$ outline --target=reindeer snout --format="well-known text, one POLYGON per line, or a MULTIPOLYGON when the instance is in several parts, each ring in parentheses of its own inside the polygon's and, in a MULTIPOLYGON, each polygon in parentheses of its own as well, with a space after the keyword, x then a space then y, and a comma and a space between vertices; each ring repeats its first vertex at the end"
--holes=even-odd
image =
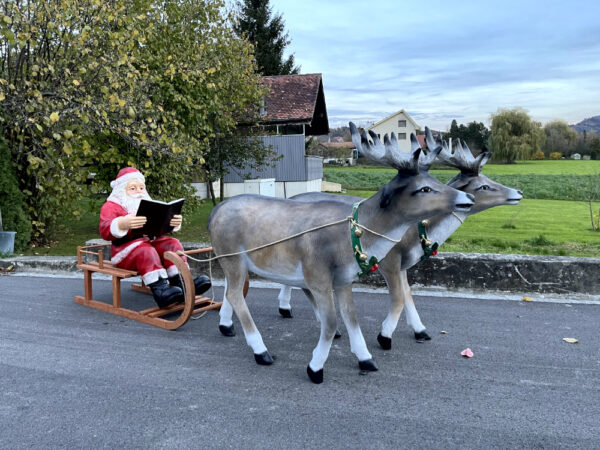
POLYGON ((473 195, 458 191, 460 192, 455 201, 454 210, 459 211, 469 211, 474 204, 474 197, 473 195))

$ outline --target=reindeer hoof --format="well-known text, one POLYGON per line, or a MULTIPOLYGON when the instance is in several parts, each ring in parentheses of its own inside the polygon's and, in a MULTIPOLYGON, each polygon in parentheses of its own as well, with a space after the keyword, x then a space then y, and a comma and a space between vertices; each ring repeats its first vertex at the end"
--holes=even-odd
POLYGON ((378 367, 376 363, 375 363, 373 359, 368 359, 370 360, 359 361, 359 368, 364 371, 377 371, 378 367))
POLYGON ((229 337, 232 337, 236 335, 236 334, 233 323, 231 326, 219 325, 219 329, 222 335, 229 337))
POLYGON ((338 328, 336 328, 336 333, 335 331, 334 339, 338 339, 341 338, 342 334, 341 330, 338 328))
POLYGON ((316 372, 311 369, 309 364, 309 366, 307 366, 307 373, 311 381, 315 384, 321 384, 323 381, 323 369, 321 369, 317 371, 316 372))
POLYGON ((423 331, 416 333, 418 332, 413 333, 415 334, 415 338, 418 343, 422 343, 425 341, 431 340, 431 338, 426 331, 423 330, 423 331))
POLYGON ((383 350, 390 350, 392 347, 392 339, 387 337, 384 337, 380 332, 377 337, 377 340, 383 350))
POLYGON ((279 308, 279 312, 282 317, 285 318, 291 318, 293 317, 291 309, 287 309, 279 308))
POLYGON ((274 362, 271 356, 268 351, 266 351, 260 354, 254 354, 254 357, 257 364, 262 365, 270 365, 274 362))

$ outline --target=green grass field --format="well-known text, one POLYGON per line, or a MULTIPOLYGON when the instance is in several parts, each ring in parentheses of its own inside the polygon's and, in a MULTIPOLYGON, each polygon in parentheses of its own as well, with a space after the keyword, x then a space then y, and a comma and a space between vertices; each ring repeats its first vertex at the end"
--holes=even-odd
MULTIPOLYGON (((486 165, 483 173, 499 183, 522 190, 526 198, 538 199, 584 201, 589 201, 589 191, 600 184, 600 161, 566 161, 527 161, 511 165, 486 165)), ((360 190, 377 190, 390 180, 395 174, 394 169, 380 168, 350 167, 352 168, 324 168, 324 176, 328 181, 342 184, 343 189, 360 190)), ((453 169, 433 169, 429 172, 445 184, 458 172, 453 169)))

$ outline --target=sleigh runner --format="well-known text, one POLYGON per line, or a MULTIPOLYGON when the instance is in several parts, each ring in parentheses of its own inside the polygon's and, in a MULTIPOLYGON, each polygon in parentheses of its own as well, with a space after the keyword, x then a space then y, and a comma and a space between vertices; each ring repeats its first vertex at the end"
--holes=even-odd
MULTIPOLYGON (((168 330, 174 330, 185 324, 191 316, 210 310, 217 310, 221 308, 222 302, 216 302, 210 298, 195 294, 194 282, 188 266, 179 255, 173 252, 166 252, 164 256, 177 267, 183 282, 185 302, 181 303, 175 303, 163 308, 156 306, 139 311, 123 308, 121 300, 121 280, 133 277, 139 276, 138 272, 115 267, 109 260, 105 260, 103 247, 107 244, 79 246, 77 252, 77 267, 84 271, 84 296, 75 296, 76 303, 130 319, 168 330), (100 273, 112 276, 112 304, 93 299, 92 274, 100 273), (84 255, 90 255, 96 261, 84 261, 84 255), (180 312, 179 316, 174 314, 180 312)), ((133 283, 131 287, 135 291, 151 294, 151 289, 142 283, 133 283)), ((190 250, 182 252, 187 255, 212 253, 212 248, 190 250)), ((248 292, 248 280, 246 279, 244 295, 248 292)))

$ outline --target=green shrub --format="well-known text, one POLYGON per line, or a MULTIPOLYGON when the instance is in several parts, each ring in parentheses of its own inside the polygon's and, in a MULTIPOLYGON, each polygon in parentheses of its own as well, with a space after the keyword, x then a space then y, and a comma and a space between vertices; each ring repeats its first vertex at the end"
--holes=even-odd
POLYGON ((534 157, 533 159, 536 160, 543 160, 545 159, 545 155, 543 151, 539 151, 534 157))
POLYGON ((562 153, 558 152, 554 152, 549 155, 549 159, 554 160, 560 160, 562 157, 563 156, 562 153))
POLYGON ((2 215, 2 223, 4 231, 16 231, 15 242, 15 252, 23 251, 27 246, 31 238, 31 233, 32 229, 30 219, 25 211, 24 197, 19 188, 16 170, 11 160, 11 154, 9 148, 4 142, 0 140, 0 211, 2 215))
POLYGON ((529 245, 541 247, 551 245, 552 241, 548 240, 543 234, 541 234, 536 237, 526 240, 525 241, 525 242, 531 244, 529 245))

